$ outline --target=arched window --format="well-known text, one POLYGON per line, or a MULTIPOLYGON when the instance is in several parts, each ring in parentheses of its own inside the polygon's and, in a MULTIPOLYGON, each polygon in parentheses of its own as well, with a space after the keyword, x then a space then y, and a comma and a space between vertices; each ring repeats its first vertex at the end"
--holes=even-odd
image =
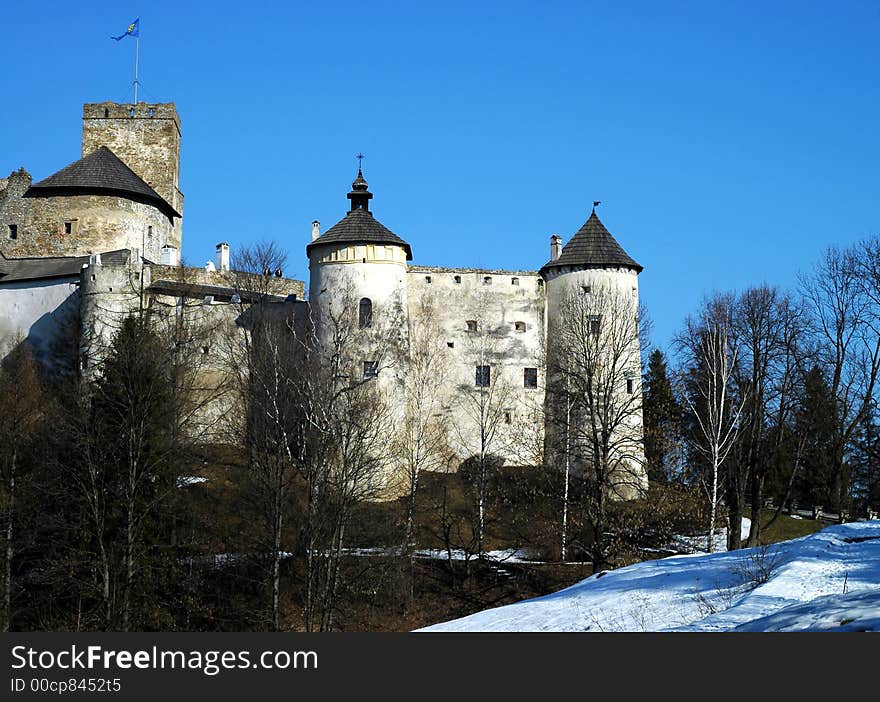
POLYGON ((359 328, 369 328, 372 326, 373 316, 372 303, 369 298, 361 298, 359 305, 359 328))

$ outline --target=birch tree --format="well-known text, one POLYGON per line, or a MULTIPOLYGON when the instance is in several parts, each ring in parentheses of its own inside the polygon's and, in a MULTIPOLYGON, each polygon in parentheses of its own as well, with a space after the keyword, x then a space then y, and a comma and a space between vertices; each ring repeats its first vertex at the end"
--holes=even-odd
POLYGON ((733 384, 738 354, 737 349, 731 338, 731 321, 728 305, 725 300, 717 298, 708 302, 702 318, 699 322, 689 320, 684 335, 679 337, 692 365, 690 388, 685 398, 697 428, 692 448, 706 461, 708 475, 702 481, 708 499, 709 515, 707 541, 707 552, 713 552, 715 525, 723 478, 722 470, 737 439, 744 398, 734 397, 733 384))

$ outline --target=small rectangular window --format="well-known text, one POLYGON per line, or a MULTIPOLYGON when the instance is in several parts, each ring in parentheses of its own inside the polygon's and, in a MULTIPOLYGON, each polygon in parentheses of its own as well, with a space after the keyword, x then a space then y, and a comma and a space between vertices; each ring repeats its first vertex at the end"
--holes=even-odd
POLYGON ((634 392, 634 380, 631 378, 627 378, 626 381, 626 390, 627 394, 633 394, 634 392))
POLYGON ((590 333, 595 336, 598 336, 600 332, 601 315, 590 315, 589 325, 590 333))
POLYGON ((506 411, 505 413, 504 411, 504 421, 507 425, 511 424, 512 420, 512 414, 510 411, 506 411))
POLYGON ((452 341, 448 342, 447 343, 448 348, 454 348, 454 342, 450 342, 452 341))
POLYGON ((368 361, 363 362, 363 377, 366 381, 368 379, 375 378, 378 374, 378 361, 368 361))
POLYGON ((521 321, 517 321, 519 322, 515 322, 515 330, 518 332, 524 333, 526 330, 526 323, 521 321))
POLYGON ((431 276, 425 276, 425 282, 426 284, 430 284, 432 281, 432 280, 431 276))
POLYGON ((511 284, 514 285, 518 286, 519 284, 519 278, 517 277, 513 277, 511 280, 511 284))
POLYGON ((455 275, 454 278, 454 283, 456 284, 460 284, 461 282, 461 276, 459 275, 455 275))
POLYGON ((67 236, 68 235, 72 233, 72 223, 71 221, 67 221, 65 222, 64 223, 64 232, 67 236))
POLYGON ((537 368, 524 368, 524 375, 523 388, 537 388, 537 368))
POLYGON ((478 387, 489 387, 490 383, 490 366, 486 365, 476 365, 475 384, 478 387))
POLYGON ((18 228, 17 224, 8 224, 9 238, 13 240, 17 239, 18 233, 18 228))
POLYGON ((470 332, 476 332, 477 330, 477 321, 475 320, 467 320, 467 331, 470 332))
POLYGON ((484 276, 483 280, 483 284, 486 285, 491 285, 492 283, 492 277, 490 276, 484 276))

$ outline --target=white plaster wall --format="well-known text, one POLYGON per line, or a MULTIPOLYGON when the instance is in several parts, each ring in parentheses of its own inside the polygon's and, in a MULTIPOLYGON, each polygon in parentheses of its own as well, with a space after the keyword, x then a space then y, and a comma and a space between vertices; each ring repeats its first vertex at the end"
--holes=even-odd
POLYGON ((5 355, 17 342, 18 338, 26 338, 32 345, 38 357, 44 360, 64 318, 68 313, 75 312, 79 302, 78 277, 56 279, 0 283, 0 355, 5 355))
POLYGON ((436 387, 449 430, 449 445, 460 461, 479 453, 480 446, 480 422, 475 402, 480 394, 476 384, 476 365, 489 365, 491 376, 491 401, 497 410, 496 435, 489 447, 489 452, 502 457, 508 464, 519 465, 535 460, 534 447, 540 447, 543 440, 545 301, 543 282, 535 271, 497 271, 413 266, 408 269, 408 294, 410 315, 417 314, 423 300, 432 299, 439 318, 440 337, 437 341, 440 352, 445 356, 447 376, 436 387), (537 369, 538 389, 524 388, 523 370, 527 367, 537 369), (468 331, 468 320, 477 321, 477 332, 468 331), (517 321, 525 324, 525 332, 515 330, 517 321), (510 424, 506 420, 505 413, 510 415, 510 424))

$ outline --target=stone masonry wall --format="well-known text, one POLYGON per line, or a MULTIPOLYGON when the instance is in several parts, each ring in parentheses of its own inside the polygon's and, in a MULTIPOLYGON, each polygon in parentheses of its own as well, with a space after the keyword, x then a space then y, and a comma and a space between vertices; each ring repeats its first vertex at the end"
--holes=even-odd
POLYGON ((0 235, 0 250, 8 257, 40 257, 85 255, 127 248, 142 250, 147 259, 159 262, 161 246, 176 236, 171 221, 154 206, 119 197, 103 195, 79 195, 23 198, 18 194, 21 188, 21 179, 16 179, 13 190, 12 184, 0 193, 0 224, 4 225, 0 235), (18 223, 17 239, 10 239, 8 224, 18 223), (65 222, 70 224, 70 234, 65 232, 65 222))
MULTIPOLYGON (((84 104, 83 109, 82 156, 87 155, 103 145, 109 148, 177 211, 183 216, 183 196, 179 188, 180 143, 181 139, 180 118, 173 103, 160 103, 152 104, 140 102, 136 105, 106 102, 84 104)), ((175 231, 175 241, 168 241, 179 249, 182 238, 181 220, 176 218, 175 231)))

